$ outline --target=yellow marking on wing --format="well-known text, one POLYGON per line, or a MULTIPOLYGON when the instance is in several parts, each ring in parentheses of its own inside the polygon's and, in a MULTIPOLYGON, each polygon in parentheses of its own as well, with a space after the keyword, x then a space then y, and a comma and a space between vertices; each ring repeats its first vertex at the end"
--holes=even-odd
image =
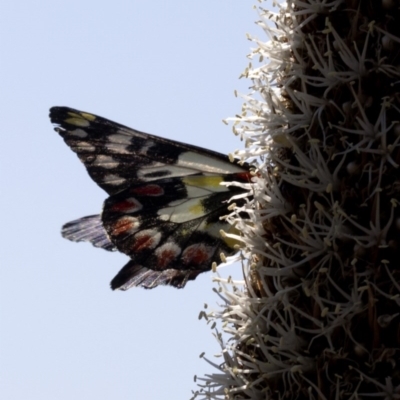
POLYGON ((90 124, 90 122, 84 119, 77 117, 71 117, 73 118, 69 118, 65 119, 65 122, 72 125, 80 127, 88 127, 90 124))
POLYGON ((67 114, 71 117, 65 119, 66 123, 80 127, 86 127, 90 125, 89 121, 93 121, 96 117, 94 115, 87 113, 83 113, 85 112, 79 113, 70 112, 67 114))
POLYGON ((224 180, 221 176, 190 176, 182 178, 182 180, 185 184, 193 186, 206 187, 219 187, 221 182, 224 180))
POLYGON ((202 202, 198 202, 198 203, 190 207, 189 210, 192 214, 197 215, 202 215, 204 213, 204 209, 201 203, 202 202))
POLYGON ((189 235, 191 232, 191 230, 189 229, 181 229, 179 232, 179 236, 181 237, 185 237, 189 235))
POLYGON ((79 113, 83 116, 82 117, 90 121, 94 121, 96 118, 95 116, 89 113, 83 112, 79 113))
POLYGON ((168 221, 176 223, 181 223, 189 221, 199 217, 205 214, 205 210, 198 199, 192 199, 184 201, 180 200, 175 204, 177 202, 172 202, 166 207, 158 210, 157 213, 162 221, 168 221))

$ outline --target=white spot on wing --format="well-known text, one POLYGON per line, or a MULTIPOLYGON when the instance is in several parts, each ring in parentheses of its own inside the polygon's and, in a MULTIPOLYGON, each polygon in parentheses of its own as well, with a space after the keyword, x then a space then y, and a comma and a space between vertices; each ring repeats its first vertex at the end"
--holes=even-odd
POLYGON ((95 159, 92 164, 94 166, 102 167, 108 169, 112 169, 118 167, 118 166, 120 163, 113 158, 113 157, 105 155, 98 155, 95 159))
POLYGON ((168 210, 164 209, 160 210, 158 212, 160 220, 165 221, 169 221, 170 217, 170 214, 167 213, 168 210))
POLYGON ((131 154, 131 151, 127 150, 128 146, 132 144, 130 136, 123 134, 117 134, 119 133, 108 136, 108 143, 106 144, 106 148, 111 152, 122 154, 131 154))
POLYGON ((124 145, 112 143, 108 143, 107 145, 106 143, 106 147, 109 152, 116 154, 127 154, 129 155, 133 153, 124 145))
POLYGON ((114 174, 108 174, 103 176, 103 183, 111 185, 120 185, 126 182, 126 179, 114 174))
POLYGON ((159 173, 163 173, 162 177, 179 177, 194 174, 199 172, 194 170, 171 165, 167 165, 159 163, 155 163, 145 167, 141 168, 137 171, 137 176, 145 181, 151 181, 157 179, 161 177, 145 176, 149 174, 159 173))
POLYGON ((148 151, 151 147, 155 145, 155 142, 148 140, 140 149, 138 153, 142 155, 146 155, 148 151))
POLYGON ((160 162, 152 162, 148 164, 141 166, 140 170, 137 171, 138 176, 141 175, 143 176, 145 174, 159 171, 160 170, 167 170, 168 168, 169 167, 160 162))
POLYGON ((164 243, 163 245, 156 249, 155 253, 157 256, 161 255, 164 251, 168 251, 174 253, 176 256, 180 254, 181 250, 181 249, 176 243, 172 242, 166 242, 168 243, 164 243))
POLYGON ((172 242, 167 242, 155 250, 155 254, 158 260, 159 267, 164 268, 165 268, 173 261, 178 257, 181 252, 181 249, 176 243, 172 242))
POLYGON ((243 168, 240 167, 228 161, 220 160, 211 156, 201 154, 194 152, 187 151, 179 155, 178 162, 179 166, 184 167, 191 168, 199 171, 211 173, 221 173, 226 174, 230 173, 243 172, 243 168))
POLYGON ((78 152, 86 151, 88 152, 92 152, 96 150, 96 147, 87 142, 81 141, 77 142, 73 145, 74 150, 75 150, 78 152))
POLYGON ((125 134, 117 133, 116 134, 110 135, 108 136, 108 140, 111 142, 121 144, 130 145, 132 144, 131 139, 131 137, 125 134))
POLYGON ((88 136, 88 133, 85 131, 81 129, 76 129, 72 131, 69 131, 69 133, 71 136, 75 136, 80 138, 84 138, 88 136))
POLYGON ((134 240, 133 249, 134 251, 138 251, 146 249, 154 249, 159 243, 161 239, 161 232, 155 229, 147 229, 141 231, 136 234, 135 233, 134 240))
POLYGON ((120 218, 112 225, 111 232, 112 234, 117 236, 123 234, 131 234, 137 231, 140 225, 139 219, 131 216, 124 216, 120 218))
POLYGON ((172 201, 170 206, 160 209, 157 213, 160 219, 164 221, 168 221, 176 223, 181 223, 185 222, 204 216, 206 212, 199 199, 194 199, 186 200, 184 199, 179 201, 180 203, 179 205, 172 201))

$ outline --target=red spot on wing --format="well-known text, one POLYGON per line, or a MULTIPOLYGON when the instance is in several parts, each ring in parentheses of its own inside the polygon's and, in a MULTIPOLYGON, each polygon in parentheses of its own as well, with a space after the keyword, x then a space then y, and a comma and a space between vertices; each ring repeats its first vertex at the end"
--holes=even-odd
POLYGON ((169 264, 177 258, 181 251, 180 247, 173 243, 166 243, 157 249, 155 253, 157 257, 157 265, 159 269, 163 269, 167 268, 169 264))
POLYGON ((111 226, 111 234, 117 236, 122 234, 131 233, 135 232, 138 228, 140 224, 138 219, 137 218, 127 217, 123 217, 119 219, 111 226))
POLYGON ((182 262, 187 265, 193 265, 195 266, 204 264, 209 261, 212 256, 214 251, 214 247, 207 246, 201 243, 195 244, 190 246, 185 249, 182 255, 182 262))
POLYGON ((111 208, 112 211, 114 211, 126 213, 132 213, 141 210, 143 207, 141 203, 134 198, 128 198, 128 199, 118 202, 115 203, 111 208))
POLYGON ((176 257, 176 253, 170 250, 164 250, 160 256, 158 258, 158 265, 160 268, 161 269, 165 269, 176 257))
POLYGON ((153 184, 149 184, 149 185, 142 186, 131 189, 131 192, 142 196, 160 196, 164 194, 164 192, 163 188, 158 185, 153 184))
POLYGON ((141 251, 148 248, 151 248, 152 242, 153 241, 152 237, 148 235, 149 236, 143 236, 136 238, 132 247, 132 251, 137 252, 141 251))
POLYGON ((140 252, 144 250, 149 250, 153 249, 157 246, 160 241, 161 237, 161 233, 156 230, 145 230, 138 233, 134 236, 134 240, 131 248, 132 252, 140 252))

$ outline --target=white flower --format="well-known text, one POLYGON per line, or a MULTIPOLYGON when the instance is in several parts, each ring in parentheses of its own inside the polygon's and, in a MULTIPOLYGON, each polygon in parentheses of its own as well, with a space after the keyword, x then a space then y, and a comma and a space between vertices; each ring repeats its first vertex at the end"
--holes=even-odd
POLYGON ((207 313, 208 322, 216 325, 215 335, 222 348, 222 364, 213 364, 219 371, 197 381, 201 389, 194 396, 209 399, 333 399, 380 397, 386 399, 400 398, 400 237, 400 199, 400 69, 399 65, 400 17, 398 1, 290 0, 274 12, 260 8, 260 26, 270 39, 266 41, 250 37, 256 47, 249 56, 255 61, 241 74, 252 81, 252 92, 245 96, 241 116, 234 118, 234 132, 244 140, 246 147, 231 155, 243 161, 250 160, 256 171, 243 207, 231 207, 228 219, 241 233, 244 281, 238 282, 217 278, 220 298, 225 302, 221 310, 207 313))

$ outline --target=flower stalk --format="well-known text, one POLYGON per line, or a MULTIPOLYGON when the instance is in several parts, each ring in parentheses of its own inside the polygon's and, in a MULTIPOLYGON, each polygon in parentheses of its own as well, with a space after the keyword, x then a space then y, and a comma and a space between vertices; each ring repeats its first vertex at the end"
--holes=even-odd
POLYGON ((245 97, 241 115, 234 119, 234 131, 244 140, 246 147, 233 155, 243 161, 254 160, 255 173, 247 199, 233 210, 227 218, 241 233, 244 282, 234 282, 218 278, 219 295, 224 304, 219 311, 206 313, 208 322, 218 327, 214 333, 222 348, 222 363, 214 364, 218 372, 197 380, 199 388, 194 397, 210 399, 350 399, 371 397, 400 400, 400 26, 400 2, 396 0, 287 0, 276 12, 260 7, 260 26, 268 36, 268 41, 248 37, 256 45, 250 56, 252 62, 242 75, 252 81, 252 92, 245 97))

